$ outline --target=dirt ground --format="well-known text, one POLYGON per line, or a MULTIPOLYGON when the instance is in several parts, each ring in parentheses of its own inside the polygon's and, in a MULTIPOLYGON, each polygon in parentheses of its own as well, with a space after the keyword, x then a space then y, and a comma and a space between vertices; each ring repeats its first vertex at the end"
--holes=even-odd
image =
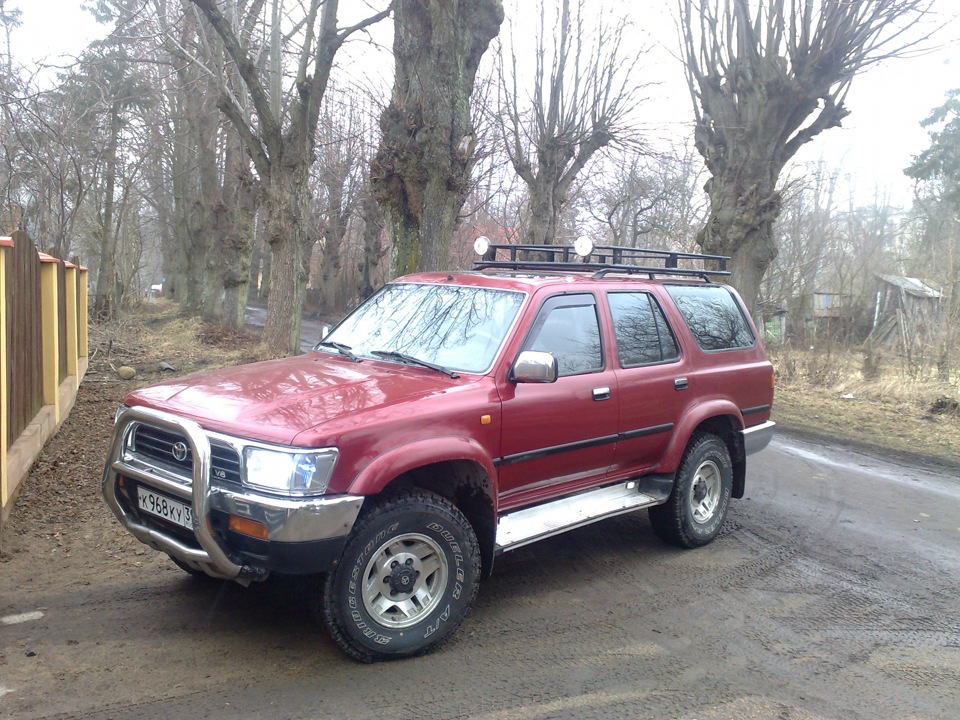
POLYGON ((124 573, 128 565, 140 566, 147 552, 121 529, 102 501, 99 484, 117 407, 128 392, 141 386, 210 367, 262 359, 268 354, 254 333, 232 331, 178 316, 173 306, 164 303, 145 307, 141 314, 121 325, 90 328, 91 357, 88 369, 70 415, 44 449, 22 486, 13 510, 0 535, 0 572, 6 584, 39 590, 66 582, 84 584, 91 575, 101 577, 124 573), (77 567, 70 559, 75 555, 103 558, 103 568, 77 567), (135 368, 137 374, 132 380, 121 380, 117 371, 123 365, 135 368), (38 562, 22 562, 23 556, 35 557, 38 562), (29 577, 15 575, 22 568, 29 577))
MULTIPOLYGON (((443 717, 626 717, 616 703, 597 713, 566 704, 562 682, 626 702, 640 702, 630 689, 649 668, 650 653, 664 652, 677 676, 665 691, 651 682, 650 693, 666 692, 662 715, 652 705, 630 717, 960 717, 960 645, 955 582, 937 562, 956 567, 955 548, 941 549, 929 567, 914 560, 896 584, 898 550, 854 550, 855 563, 839 543, 829 551, 817 542, 823 528, 803 527, 819 510, 802 519, 780 506, 742 501, 726 535, 701 553, 677 553, 656 544, 643 519, 623 519, 509 554, 480 598, 478 608, 445 655, 413 662, 402 672, 362 671, 344 659, 313 625, 302 603, 289 601, 290 587, 245 591, 236 586, 198 583, 121 529, 100 498, 100 478, 115 409, 129 389, 173 374, 159 369, 164 360, 181 372, 264 356, 254 337, 204 327, 161 310, 127 333, 102 333, 73 411, 35 465, 2 532, 0 617, 22 611, 24 597, 63 605, 81 620, 53 641, 59 629, 43 624, 0 641, 0 716, 40 718, 196 716, 191 705, 201 693, 212 717, 242 696, 257 717, 333 717, 380 717, 373 706, 344 713, 352 683, 359 682, 398 718, 443 717), (475 688, 461 711, 441 683, 429 685, 428 707, 407 693, 424 670, 441 679, 445 662, 455 662, 454 672, 469 674, 472 660, 457 653, 475 653, 496 670, 507 647, 525 662, 532 642, 566 674, 546 679, 543 688, 519 690, 493 672, 489 696, 475 688), (798 684, 809 683, 820 712, 804 711, 802 686, 779 704, 731 693, 688 705, 676 703, 718 692, 717 669, 696 667, 696 657, 732 657, 750 674, 769 660, 784 677, 796 671, 798 684), (617 649, 620 665, 603 649, 576 664, 567 650, 591 641, 565 635, 571 622, 587 636, 642 633, 646 641, 617 649), (83 687, 85 697, 29 698, 12 686, 14 678, 24 679, 24 658, 37 658, 49 690, 83 687), (332 693, 326 712, 313 698, 294 701, 282 678, 327 673, 323 686, 332 693), (829 628, 815 644, 790 647, 803 632, 804 613, 817 591, 829 601, 815 616, 829 628), (672 632, 624 626, 623 602, 635 613, 655 612, 672 632), (878 702, 869 688, 893 674, 907 690, 880 689, 878 702), (154 688, 132 687, 123 666, 145 662, 136 677, 154 688), (266 695, 256 692, 250 662, 268 677, 266 695), (113 368, 129 363, 139 371, 132 381, 119 380, 113 368), (709 628, 717 608, 731 602, 739 607, 709 628), (295 705, 271 714, 272 691, 295 705), (729 640, 711 639, 724 622, 736 633, 729 640), (683 573, 685 591, 670 585, 669 574, 683 573), (791 610, 788 624, 778 626, 776 608, 791 610), (704 630, 703 649, 683 633, 704 630), (773 616, 750 610, 754 602, 772 607, 773 616), (815 690, 819 681, 829 682, 832 695, 815 690), (868 618, 879 607, 881 626, 868 618), (266 612, 254 608, 266 598, 266 612)), ((941 530, 955 545, 960 526, 956 497, 950 496, 940 512, 941 530)), ((958 477, 949 456, 937 460, 938 477, 958 477)), ((903 492, 892 490, 884 505, 888 512, 902 503, 903 492)), ((799 467, 797 477, 824 477, 822 472, 799 467)), ((850 532, 839 515, 828 531, 850 532)), ((834 491, 818 490, 823 501, 835 502, 834 491)), ((777 463, 766 471, 771 478, 786 471, 777 463)), ((772 498, 796 504, 782 488, 772 498)), ((858 501, 843 499, 841 506, 854 513, 858 501)))

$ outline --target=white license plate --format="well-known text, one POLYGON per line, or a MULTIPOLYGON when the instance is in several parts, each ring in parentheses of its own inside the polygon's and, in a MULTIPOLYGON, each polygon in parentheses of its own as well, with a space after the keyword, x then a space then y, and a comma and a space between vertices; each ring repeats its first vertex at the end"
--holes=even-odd
POLYGON ((190 505, 155 493, 141 485, 138 485, 138 504, 140 509, 150 514, 168 521, 192 531, 192 509, 190 505))

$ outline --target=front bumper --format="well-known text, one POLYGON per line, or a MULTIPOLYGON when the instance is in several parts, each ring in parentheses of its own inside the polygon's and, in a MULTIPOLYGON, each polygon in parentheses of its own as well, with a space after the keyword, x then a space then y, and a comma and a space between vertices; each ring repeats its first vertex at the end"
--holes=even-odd
POLYGON ((139 540, 188 566, 214 576, 246 582, 263 579, 271 572, 317 572, 328 569, 337 561, 363 503, 363 496, 339 495, 304 498, 276 497, 244 489, 233 489, 210 483, 211 454, 209 438, 197 423, 163 412, 145 408, 126 408, 118 415, 102 482, 102 491, 107 504, 125 527, 139 540), (140 458, 129 450, 128 437, 140 423, 182 436, 192 453, 192 476, 188 477, 140 458), (154 491, 189 504, 192 512, 191 529, 181 528, 142 512, 137 506, 135 485, 142 485, 154 491), (266 539, 256 539, 230 530, 228 520, 231 516, 254 521, 266 528, 266 539))

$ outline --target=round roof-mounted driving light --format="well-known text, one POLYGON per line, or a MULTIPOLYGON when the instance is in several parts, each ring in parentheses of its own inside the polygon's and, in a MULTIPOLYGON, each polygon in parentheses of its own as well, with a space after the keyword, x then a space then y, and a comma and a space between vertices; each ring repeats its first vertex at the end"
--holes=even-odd
POLYGON ((586 236, 579 236, 574 243, 574 249, 577 255, 584 258, 588 257, 593 252, 594 246, 592 240, 586 236))
POLYGON ((490 240, 485 236, 478 236, 473 245, 474 252, 478 255, 483 256, 490 250, 490 240))

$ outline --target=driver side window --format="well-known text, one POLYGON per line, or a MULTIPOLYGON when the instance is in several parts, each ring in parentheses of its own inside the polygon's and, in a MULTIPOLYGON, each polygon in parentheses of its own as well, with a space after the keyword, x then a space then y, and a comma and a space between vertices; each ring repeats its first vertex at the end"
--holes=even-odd
POLYGON ((592 295, 557 296, 544 303, 527 344, 527 349, 551 353, 557 359, 559 376, 582 374, 602 370, 604 366, 595 300, 592 295))

